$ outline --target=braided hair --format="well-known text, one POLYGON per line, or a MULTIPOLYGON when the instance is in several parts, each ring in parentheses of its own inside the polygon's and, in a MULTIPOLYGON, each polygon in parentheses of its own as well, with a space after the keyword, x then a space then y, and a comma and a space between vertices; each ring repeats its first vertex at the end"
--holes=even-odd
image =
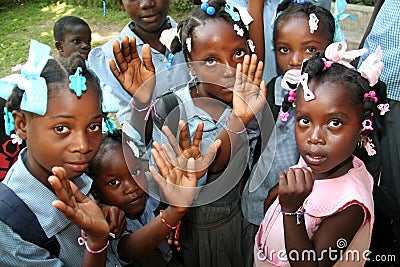
MULTIPOLYGON (((187 39, 191 38, 191 36, 195 28, 200 25, 203 25, 206 21, 221 18, 223 19, 233 26, 236 24, 242 29, 244 33, 243 36, 246 40, 249 46, 249 51, 253 51, 250 47, 249 42, 251 41, 249 32, 246 26, 241 19, 238 21, 234 21, 230 15, 225 9, 226 1, 224 0, 208 0, 209 5, 215 8, 215 14, 211 15, 202 10, 200 6, 196 6, 187 17, 178 24, 178 35, 173 40, 171 44, 171 52, 174 54, 178 52, 182 51, 184 55, 186 60, 190 60, 190 52, 191 48, 188 45, 187 39)), ((238 9, 235 7, 232 9, 239 14, 238 9)), ((191 46, 195 45, 191 39, 191 46)))
MULTIPOLYGON (((322 7, 313 4, 309 2, 301 3, 295 3, 291 0, 283 0, 278 6, 276 11, 278 15, 274 24, 273 35, 273 39, 276 40, 278 32, 282 25, 288 21, 294 18, 309 18, 310 14, 315 14, 319 20, 318 26, 318 30, 324 32, 328 41, 328 44, 333 43, 335 31, 335 21, 333 16, 330 11, 322 7)), ((288 112, 289 108, 293 107, 293 100, 288 93, 284 97, 282 104, 282 112, 284 113, 288 112)))
MULTIPOLYGON (((86 79, 86 84, 90 84, 90 87, 94 88, 98 95, 100 108, 101 110, 102 92, 98 80, 93 74, 86 66, 85 59, 79 54, 77 53, 72 55, 68 58, 50 59, 47 62, 40 76, 44 78, 46 82, 48 89, 48 94, 50 94, 50 91, 56 91, 61 90, 66 86, 49 86, 50 84, 57 83, 69 84, 69 76, 74 74, 79 66, 82 70, 82 74, 86 79)), ((22 98, 24 91, 17 86, 15 86, 5 105, 10 113, 14 110, 20 110, 20 106, 22 98)), ((65 87, 69 90, 68 86, 65 87)))
MULTIPOLYGON (((382 116, 379 116, 379 111, 377 107, 380 104, 384 104, 386 100, 386 86, 384 82, 378 81, 374 86, 370 86, 368 80, 362 76, 357 70, 349 68, 339 63, 334 63, 328 68, 324 68, 324 61, 325 57, 324 52, 316 52, 310 59, 303 63, 302 73, 308 73, 308 82, 313 81, 320 83, 339 83, 346 89, 343 98, 350 102, 350 104, 360 109, 360 123, 366 120, 371 120, 374 130, 378 130, 378 132, 383 132, 383 121, 382 116), (373 94, 376 98, 368 97, 373 94)), ((330 86, 325 88, 329 90, 330 86)))

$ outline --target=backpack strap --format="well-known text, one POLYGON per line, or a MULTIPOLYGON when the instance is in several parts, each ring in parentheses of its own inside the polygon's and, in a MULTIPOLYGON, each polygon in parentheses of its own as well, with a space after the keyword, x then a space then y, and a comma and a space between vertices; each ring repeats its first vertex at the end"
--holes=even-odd
POLYGON ((172 133, 176 133, 178 129, 179 123, 180 113, 179 102, 178 98, 176 94, 172 92, 168 92, 157 99, 155 107, 158 117, 155 116, 154 111, 152 111, 152 119, 157 128, 161 129, 165 122, 168 121, 168 125, 172 133), (167 120, 167 118, 173 118, 172 120, 170 119, 167 120), (177 117, 179 119, 173 119, 177 117), (168 116, 171 115, 171 117, 168 116))
POLYGON ((32 211, 9 187, 2 183, 0 183, 0 220, 7 224, 10 227, 25 240, 48 250, 52 257, 58 257, 60 250, 59 244, 55 236, 48 238, 35 215, 32 211))

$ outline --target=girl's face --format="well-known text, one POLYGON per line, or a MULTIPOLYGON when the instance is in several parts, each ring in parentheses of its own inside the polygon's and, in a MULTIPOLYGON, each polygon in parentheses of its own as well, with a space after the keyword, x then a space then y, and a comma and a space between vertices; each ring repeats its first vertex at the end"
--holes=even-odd
POLYGON ((52 167, 57 166, 62 167, 66 170, 68 178, 74 178, 80 176, 88 166, 88 164, 97 152, 101 142, 102 134, 102 124, 101 101, 96 90, 87 82, 87 89, 79 99, 74 92, 69 89, 67 84, 63 83, 52 83, 48 85, 49 92, 46 115, 42 116, 32 113, 23 111, 19 115, 15 116, 16 122, 16 130, 18 135, 25 140, 28 148, 27 154, 26 165, 30 173, 46 185, 49 185, 47 180, 51 172, 52 167), (56 87, 66 87, 64 88, 52 89, 56 87))
POLYGON ((287 21, 280 23, 277 33, 275 34, 274 45, 277 65, 280 72, 282 74, 291 69, 300 69, 304 59, 308 59, 316 52, 325 50, 330 43, 330 42, 326 37, 322 23, 319 21, 319 28, 311 35, 308 23, 308 18, 304 16, 305 17, 296 17, 292 18, 287 21))
POLYGON ((97 176, 94 180, 93 186, 95 195, 103 203, 116 206, 123 210, 128 214, 134 215, 139 213, 144 209, 147 198, 147 195, 141 187, 145 188, 146 184, 146 180, 141 161, 134 157, 128 158, 131 170, 130 171, 125 160, 124 154, 121 147, 121 149, 115 149, 106 153, 100 165, 100 169, 96 170, 97 176), (138 187, 137 181, 140 185, 138 187))
POLYGON ((199 95, 205 97, 209 97, 231 103, 233 94, 232 91, 234 86, 236 69, 237 64, 243 62, 245 54, 249 54, 247 43, 245 38, 238 35, 231 24, 220 18, 218 19, 210 19, 203 24, 195 28, 192 35, 192 49, 190 55, 189 67, 195 72, 197 78, 202 82, 198 85, 199 89, 199 95))
POLYGON ((140 36, 147 34, 156 34, 161 32, 165 28, 166 24, 166 20, 169 8, 169 0, 119 0, 121 6, 127 13, 135 25, 135 29, 136 33, 140 36))
POLYGON ((357 144, 361 132, 360 113, 359 107, 352 105, 349 100, 346 100, 346 88, 337 83, 328 82, 320 84, 317 82, 310 81, 309 86, 310 90, 314 93, 315 99, 308 102, 304 100, 303 90, 299 89, 297 96, 295 119, 296 127, 296 141, 301 156, 316 175, 316 179, 322 179, 338 177, 346 173, 352 167, 351 156, 357 144))
POLYGON ((76 26, 70 31, 64 34, 64 40, 56 43, 57 48, 60 52, 61 56, 66 58, 76 52, 80 53, 86 60, 91 49, 91 32, 90 28, 86 26, 79 25, 76 26))

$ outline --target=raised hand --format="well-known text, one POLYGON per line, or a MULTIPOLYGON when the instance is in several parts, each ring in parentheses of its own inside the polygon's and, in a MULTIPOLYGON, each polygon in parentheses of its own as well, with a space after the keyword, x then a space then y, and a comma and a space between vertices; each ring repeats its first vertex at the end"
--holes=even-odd
POLYGON ((53 167, 52 171, 54 175, 50 176, 48 180, 60 200, 53 201, 52 205, 63 213, 70 220, 80 228, 85 231, 87 236, 92 242, 96 242, 105 245, 109 232, 109 227, 101 209, 95 202, 80 192, 76 185, 69 180, 63 167, 53 167))
POLYGON ((142 50, 142 60, 140 59, 136 45, 136 40, 133 36, 130 40, 127 36, 124 36, 121 41, 121 46, 117 39, 113 42, 113 51, 115 60, 109 60, 110 69, 123 88, 132 96, 133 96, 141 102, 146 103, 150 100, 156 83, 155 76, 155 69, 152 60, 150 47, 148 44, 144 44, 142 50), (140 92, 137 91, 141 86, 140 92))
MULTIPOLYGON (((196 168, 196 175, 198 179, 204 176, 207 171, 208 166, 214 159, 217 149, 220 147, 221 141, 217 139, 214 143, 208 150, 205 155, 201 154, 200 146, 202 141, 202 137, 204 125, 204 123, 200 122, 197 127, 195 132, 192 143, 189 136, 189 131, 186 123, 183 120, 179 121, 180 128, 179 143, 178 142, 173 134, 168 127, 164 126, 162 129, 174 151, 176 156, 176 163, 182 170, 185 165, 186 166, 188 158, 192 158, 197 161, 196 168), (214 148, 210 148, 213 146, 215 146, 214 148)), ((155 143, 155 147, 159 147, 159 143, 155 143)))
POLYGON ((263 108, 266 102, 266 93, 267 91, 265 81, 260 80, 262 77, 263 63, 257 61, 257 56, 253 54, 250 58, 249 54, 245 56, 242 64, 238 64, 237 69, 232 104, 234 113, 240 118, 245 125, 263 108))
POLYGON ((279 173, 279 187, 278 191, 279 197, 279 201, 281 205, 283 211, 288 212, 295 212, 299 207, 303 205, 305 199, 311 192, 313 188, 314 182, 314 178, 312 173, 309 169, 305 168, 291 168, 285 173, 279 173))

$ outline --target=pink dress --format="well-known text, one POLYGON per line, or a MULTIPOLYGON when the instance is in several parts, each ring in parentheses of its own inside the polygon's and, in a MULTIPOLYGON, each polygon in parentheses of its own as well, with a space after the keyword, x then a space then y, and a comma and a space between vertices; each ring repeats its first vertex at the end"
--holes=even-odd
MULTIPOLYGON (((363 255, 364 251, 368 250, 370 243, 374 214, 374 210, 372 193, 373 185, 373 179, 366 169, 365 165, 361 160, 354 156, 353 163, 354 168, 350 169, 345 175, 332 179, 320 180, 316 180, 312 191, 305 201, 304 205, 306 212, 304 219, 308 235, 310 239, 318 229, 323 219, 343 210, 353 204, 360 205, 364 211, 364 222, 354 237, 350 244, 345 244, 345 240, 338 240, 338 247, 347 247, 343 257, 344 261, 337 261, 335 266, 363 266, 365 262, 365 258, 368 254, 363 255), (353 255, 355 250, 359 251, 359 260, 353 255)), ((255 239, 254 254, 254 262, 255 266, 290 266, 289 262, 286 257, 286 253, 284 239, 283 216, 280 212, 281 208, 277 198, 274 203, 269 208, 263 220, 255 239)), ((305 162, 300 158, 300 163, 294 167, 301 167, 305 166, 305 162)))

